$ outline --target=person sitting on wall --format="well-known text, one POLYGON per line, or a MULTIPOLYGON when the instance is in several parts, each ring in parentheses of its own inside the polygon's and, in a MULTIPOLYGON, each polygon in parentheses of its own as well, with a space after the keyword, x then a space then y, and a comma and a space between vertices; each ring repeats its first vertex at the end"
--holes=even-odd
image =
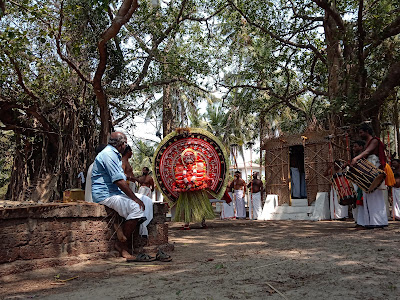
POLYGON ((122 217, 126 220, 122 227, 124 235, 127 239, 127 242, 117 241, 114 247, 119 251, 120 255, 128 260, 135 261, 151 261, 155 259, 143 253, 139 247, 139 253, 135 259, 130 252, 130 245, 139 241, 139 225, 147 219, 144 216, 145 205, 131 190, 126 180, 126 177, 122 168, 121 153, 123 153, 127 145, 127 137, 121 132, 112 132, 108 145, 97 155, 93 166, 92 175, 92 193, 93 201, 101 204, 113 209, 122 217))

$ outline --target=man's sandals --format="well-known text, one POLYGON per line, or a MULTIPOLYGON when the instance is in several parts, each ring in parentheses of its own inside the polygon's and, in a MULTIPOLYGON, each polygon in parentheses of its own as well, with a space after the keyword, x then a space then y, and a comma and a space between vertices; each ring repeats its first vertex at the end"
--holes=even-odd
POLYGON ((172 257, 169 255, 160 250, 157 251, 156 257, 152 257, 147 254, 143 253, 138 254, 135 258, 130 259, 126 259, 127 262, 151 262, 157 260, 161 262, 168 262, 172 261, 172 257))
POLYGON ((161 250, 159 249, 156 255, 156 260, 163 262, 168 262, 172 261, 172 257, 169 255, 165 253, 161 250))
POLYGON ((156 260, 156 258, 154 257, 152 257, 147 254, 143 253, 139 253, 136 257, 137 258, 127 259, 125 260, 128 262, 151 262, 156 260))

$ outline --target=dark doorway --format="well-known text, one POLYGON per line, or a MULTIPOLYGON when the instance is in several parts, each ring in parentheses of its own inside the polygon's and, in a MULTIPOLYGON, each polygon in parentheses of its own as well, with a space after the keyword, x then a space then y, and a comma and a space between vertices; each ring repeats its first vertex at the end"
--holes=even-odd
POLYGON ((304 157, 304 147, 301 145, 297 145, 289 147, 290 162, 291 190, 291 195, 292 199, 303 199, 307 198, 305 178, 304 157))

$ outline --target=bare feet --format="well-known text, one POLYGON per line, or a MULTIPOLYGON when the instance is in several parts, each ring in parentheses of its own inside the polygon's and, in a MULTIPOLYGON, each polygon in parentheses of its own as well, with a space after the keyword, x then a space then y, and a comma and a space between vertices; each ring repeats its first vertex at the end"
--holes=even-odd
POLYGON ((118 240, 121 242, 126 242, 127 240, 126 236, 124 235, 122 227, 119 224, 115 223, 114 224, 114 228, 116 232, 118 240))
POLYGON ((132 259, 134 257, 128 252, 128 248, 125 243, 117 242, 115 244, 115 249, 120 252, 121 257, 128 259, 132 259))

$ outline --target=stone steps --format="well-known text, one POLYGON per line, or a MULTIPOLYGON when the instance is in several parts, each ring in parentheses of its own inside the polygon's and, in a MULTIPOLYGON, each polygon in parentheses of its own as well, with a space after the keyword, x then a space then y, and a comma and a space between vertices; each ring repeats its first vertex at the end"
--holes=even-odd
POLYGON ((327 208, 329 210, 329 206, 327 207, 328 202, 327 193, 318 193, 317 197, 317 201, 313 202, 309 207, 307 199, 291 199, 291 206, 287 205, 278 206, 278 195, 268 195, 264 205, 262 214, 259 219, 262 220, 318 220, 327 219, 326 212, 327 208))

